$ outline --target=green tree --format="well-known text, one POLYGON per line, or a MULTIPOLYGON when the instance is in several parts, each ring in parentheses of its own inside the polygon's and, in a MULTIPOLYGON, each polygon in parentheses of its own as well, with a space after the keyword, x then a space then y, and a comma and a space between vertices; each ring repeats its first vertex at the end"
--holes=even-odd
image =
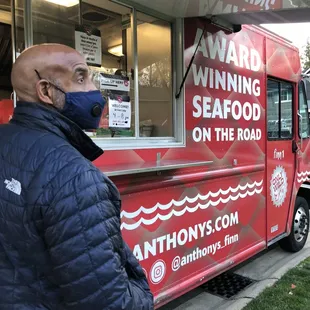
POLYGON ((310 41, 308 40, 306 45, 304 49, 303 56, 302 54, 301 58, 303 65, 303 69, 305 70, 310 68, 310 41))

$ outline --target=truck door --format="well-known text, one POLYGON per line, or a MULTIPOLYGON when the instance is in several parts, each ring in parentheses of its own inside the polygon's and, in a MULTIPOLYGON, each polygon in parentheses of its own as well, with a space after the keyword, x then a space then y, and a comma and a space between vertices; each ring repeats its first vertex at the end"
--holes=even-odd
POLYGON ((292 143, 294 136, 293 108, 294 106, 294 84, 270 78, 267 81, 267 105, 266 109, 267 129, 267 150, 266 163, 267 171, 266 175, 267 197, 267 241, 271 240, 285 232, 291 196, 295 167, 295 154, 292 150, 292 143))

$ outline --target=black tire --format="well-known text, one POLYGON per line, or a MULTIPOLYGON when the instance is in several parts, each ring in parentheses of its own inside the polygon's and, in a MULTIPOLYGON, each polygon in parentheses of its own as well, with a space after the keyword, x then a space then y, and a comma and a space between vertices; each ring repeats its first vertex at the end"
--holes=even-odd
POLYGON ((279 241, 279 244, 282 249, 289 252, 297 252, 301 250, 304 246, 306 242, 308 237, 309 227, 309 207, 307 201, 303 197, 297 196, 295 204, 294 213, 292 221, 291 231, 290 235, 283 239, 279 241), (299 230, 294 230, 294 225, 298 226, 299 230), (302 209, 303 209, 305 214, 303 214, 302 209), (301 232, 305 235, 299 234, 301 232), (298 241, 298 236, 300 237, 298 241), (302 226, 300 229, 300 225, 302 226))

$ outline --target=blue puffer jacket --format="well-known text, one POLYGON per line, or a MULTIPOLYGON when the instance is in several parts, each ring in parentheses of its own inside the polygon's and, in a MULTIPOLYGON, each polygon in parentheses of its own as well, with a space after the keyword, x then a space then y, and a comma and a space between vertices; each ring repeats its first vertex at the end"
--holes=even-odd
POLYGON ((0 126, 0 310, 7 310, 60 310, 64 309, 77 310, 119 310, 123 309, 142 310, 153 309, 153 297, 142 269, 122 238, 120 230, 120 196, 113 183, 90 162, 103 153, 77 126, 57 112, 37 104, 19 102, 13 116, 9 124, 0 126))

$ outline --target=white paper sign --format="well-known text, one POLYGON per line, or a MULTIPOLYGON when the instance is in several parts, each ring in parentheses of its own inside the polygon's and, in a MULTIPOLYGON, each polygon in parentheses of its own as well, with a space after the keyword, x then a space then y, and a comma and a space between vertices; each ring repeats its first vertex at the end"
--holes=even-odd
POLYGON ((122 101, 122 99, 120 95, 118 99, 113 99, 109 98, 109 127, 112 128, 130 128, 131 124, 131 104, 130 102, 122 101))
POLYGON ((86 57, 86 62, 91 65, 101 66, 102 60, 101 40, 100 36, 93 35, 89 35, 83 32, 77 31, 75 31, 75 49, 79 52, 86 57))
POLYGON ((103 89, 113 90, 120 91, 129 92, 130 90, 130 84, 129 80, 120 79, 107 77, 103 75, 101 75, 100 82, 100 88, 103 89))

